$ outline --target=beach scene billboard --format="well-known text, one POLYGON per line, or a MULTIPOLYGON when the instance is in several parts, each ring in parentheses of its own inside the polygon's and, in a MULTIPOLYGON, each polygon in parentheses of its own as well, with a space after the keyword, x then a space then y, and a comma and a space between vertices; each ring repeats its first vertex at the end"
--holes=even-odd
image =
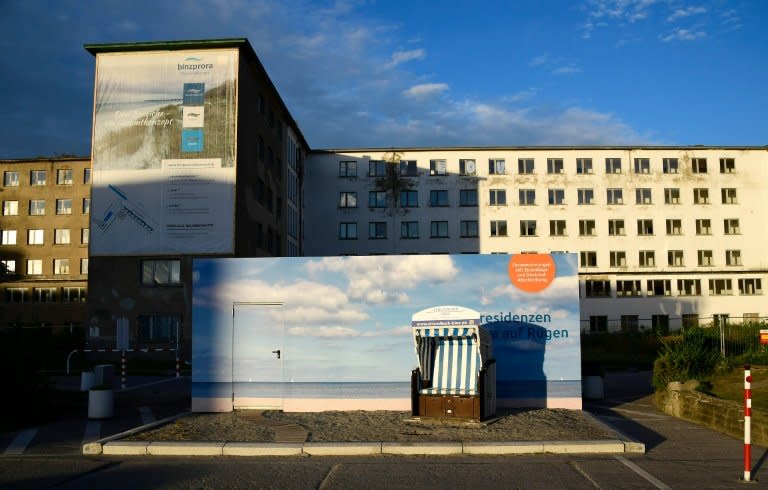
POLYGON ((183 51, 99 53, 96 59, 96 73, 92 157, 92 186, 90 255, 172 254, 181 253, 233 253, 233 239, 236 138, 236 102, 238 49, 214 49, 210 50, 183 51))
POLYGON ((497 403, 499 407, 581 408, 581 368, 577 262, 575 254, 541 254, 495 255, 468 254, 464 255, 434 255, 194 259, 193 270, 192 411, 227 411, 237 408, 271 408, 289 411, 357 410, 410 410, 410 371, 418 366, 411 321, 414 313, 439 305, 457 305, 479 311, 481 325, 490 332, 497 369, 497 403))

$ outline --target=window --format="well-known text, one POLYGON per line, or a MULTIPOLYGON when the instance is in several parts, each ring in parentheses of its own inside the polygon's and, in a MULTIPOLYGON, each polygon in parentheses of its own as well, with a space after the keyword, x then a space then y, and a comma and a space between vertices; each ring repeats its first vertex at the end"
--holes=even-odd
POLYGON ((609 280, 585 280, 585 297, 609 297, 611 293, 610 282, 609 280))
POLYGON ((506 205, 506 190, 502 189, 489 189, 490 206, 491 205, 499 206, 506 205))
POLYGON ((89 168, 85 168, 83 174, 83 184, 90 184, 91 182, 91 169, 89 168))
POLYGON ((696 219, 696 235, 711 235, 711 219, 696 219))
POLYGON ((672 267, 681 267, 684 265, 683 260, 683 250, 668 250, 668 265, 672 267))
POLYGON ((721 188, 721 200, 723 204, 737 204, 737 192, 735 188, 721 188))
POLYGON ((14 187, 19 186, 19 171, 5 171, 4 174, 3 185, 7 187, 14 187))
POLYGON ((448 221, 431 221, 430 226, 430 238, 448 238, 448 221))
POLYGON ((489 159, 489 174, 496 175, 500 175, 505 174, 505 159, 489 159))
POLYGON ((56 199, 56 215, 68 215, 72 213, 72 199, 56 199))
POLYGON ((16 260, 10 259, 2 259, 0 262, 0 276, 8 276, 16 274, 16 260))
POLYGON ((559 158, 547 158, 547 174, 560 174, 564 173, 564 166, 563 159, 559 158))
POLYGON ((81 258, 80 261, 80 273, 83 275, 89 274, 88 273, 89 258, 81 258))
POLYGON ((57 169, 57 185, 72 185, 73 180, 72 179, 72 169, 57 169))
POLYGON ((596 227, 595 220, 579 220, 579 236, 592 236, 596 235, 596 227))
POLYGON ((663 174, 675 174, 679 173, 679 163, 677 158, 663 158, 663 174))
POLYGON ((55 275, 65 275, 70 273, 69 259, 54 259, 53 266, 53 270, 55 275))
POLYGON ((710 204, 709 197, 709 193, 707 188, 693 188, 694 196, 694 204, 710 204))
POLYGON ((550 236, 566 236, 566 220, 550 220, 549 224, 550 226, 550 236))
POLYGON ((30 200, 29 205, 29 215, 36 216, 45 215, 45 200, 30 200))
POLYGON ((82 228, 81 231, 81 244, 88 244, 89 242, 89 228, 82 228))
POLYGON ((636 204, 652 204, 652 194, 650 188, 636 188, 636 204))
POLYGON ((0 245, 16 245, 17 239, 17 230, 2 230, 0 233, 0 245))
POLYGON ((70 244, 70 229, 54 229, 54 244, 70 244))
POLYGON ((30 184, 33 186, 43 186, 47 184, 47 171, 43 170, 31 170, 30 173, 30 184))
POLYGON ((520 220, 520 236, 536 236, 537 232, 536 227, 537 222, 534 220, 520 220))
POLYGON ((594 189, 578 189, 577 192, 578 197, 578 201, 577 201, 579 205, 589 205, 594 204, 594 189))
POLYGON ((179 316, 175 315, 141 315, 137 317, 137 330, 139 343, 173 343, 177 341, 177 336, 181 327, 181 320, 179 316))
POLYGON ((667 235, 682 235, 682 221, 679 219, 666 219, 666 229, 667 235))
POLYGON ((565 193, 564 189, 548 189, 548 203, 551 205, 560 205, 564 204, 564 199, 565 193))
POLYGON ((759 313, 748 313, 744 312, 742 316, 744 324, 745 323, 757 323, 760 321, 760 317, 759 313))
POLYGON ((697 254, 698 256, 698 266, 713 266, 713 255, 711 250, 698 250, 697 254))
POLYGON ((616 297, 623 297, 640 296, 642 295, 641 284, 641 280, 616 280, 616 297))
POLYGON ((651 250, 640 250, 638 256, 638 262, 640 267, 655 267, 655 252, 651 250))
POLYGON ((649 219, 637 219, 637 234, 641 236, 652 235, 654 234, 653 227, 653 220, 649 219))
POLYGON ((180 274, 180 260, 176 259, 168 259, 164 260, 141 260, 142 273, 141 284, 146 286, 149 285, 159 286, 174 285, 181 285, 180 274))
POLYGON ((732 289, 732 279, 709 279, 709 295, 729 295, 733 294, 732 289))
POLYGON ((417 162, 414 160, 400 160, 400 176, 406 176, 413 177, 418 176, 417 162))
POLYGON ((737 266, 742 265, 741 254, 740 250, 725 250, 725 257, 726 265, 731 266, 737 266))
POLYGON ((474 220, 461 220, 460 223, 460 236, 463 238, 473 238, 479 236, 478 221, 474 220))
POLYGON ((605 170, 606 174, 621 174, 621 158, 605 158, 605 170))
POLYGON ((357 161, 339 161, 339 177, 357 177, 357 161))
POLYGON ((437 207, 445 207, 449 205, 448 198, 448 190, 430 190, 430 206, 437 207))
POLYGON ((735 158, 721 158, 719 162, 720 162, 720 173, 735 173, 735 158))
POLYGON ((414 190, 406 190, 401 192, 400 197, 400 207, 418 207, 418 191, 414 190))
POLYGON ((401 238, 406 239, 415 239, 419 238, 418 221, 406 221, 401 223, 401 238))
POLYGON ((476 207, 478 204, 478 195, 476 189, 460 189, 460 206, 469 207, 476 207))
POLYGON ((626 258, 626 251, 610 251, 610 267, 627 267, 626 258))
POLYGON ((592 174, 593 170, 592 159, 590 158, 576 158, 576 174, 592 174))
POLYGON ((387 195, 386 191, 369 191, 369 208, 385 208, 387 205, 387 195))
POLYGON ((669 333, 669 315, 651 315, 652 325, 652 330, 656 333, 661 335, 665 335, 669 333))
POLYGON ((519 204, 522 206, 526 206, 535 205, 535 189, 519 189, 519 204))
POLYGON ((682 328, 685 329, 695 327, 699 327, 700 323, 699 322, 699 314, 682 314, 682 328))
POLYGON ((724 219, 724 234, 731 235, 740 234, 740 230, 739 219, 724 219))
POLYGON ((665 200, 665 204, 680 204, 680 192, 679 188, 665 188, 664 191, 665 200))
POLYGON ((621 326, 621 331, 625 333, 630 332, 637 332, 639 325, 639 315, 621 315, 621 321, 620 328, 621 326))
POLYGON ((28 245, 44 245, 44 229, 28 229, 28 245))
POLYGON ((634 173, 639 174, 650 174, 650 160, 647 158, 634 158, 634 173))
POLYGON ((608 188, 607 191, 607 204, 618 205, 623 203, 623 189, 619 188, 608 188))
POLYGON ((492 220, 490 224, 491 237, 507 236, 507 220, 492 220))
POLYGON ((579 256, 580 258, 580 267, 597 267, 597 251, 581 251, 579 256))
POLYGON ((374 177, 383 177, 387 175, 387 162, 379 160, 369 160, 369 176, 374 177))
POLYGON ((473 159, 459 159, 459 169, 460 175, 468 176, 476 174, 476 161, 473 159))
POLYGON ((339 203, 339 208, 357 208, 357 192, 340 192, 339 203))
POLYGON ((746 279, 739 279, 738 281, 739 295, 762 295, 761 279, 757 278, 748 278, 746 279))
POLYGON ((607 332, 607 316, 603 315, 591 315, 589 318, 589 328, 591 333, 598 332, 607 332))
POLYGON ((33 288, 32 295, 32 301, 39 303, 51 303, 55 302, 56 288, 33 288))
POLYGON ((339 240, 357 240, 357 222, 341 222, 339 225, 339 240))
POLYGON ((27 275, 42 275, 42 259, 28 259, 27 262, 27 275))
POLYGON ((14 201, 3 201, 3 205, 2 216, 14 216, 18 215, 18 201, 12 200, 14 201))
POLYGON ((612 236, 616 236, 625 235, 625 225, 623 219, 613 219, 608 221, 609 235, 612 236))
POLYGON ((430 160, 430 175, 435 176, 442 176, 447 175, 447 161, 443 159, 436 160, 430 160))
POLYGON ((692 173, 707 173, 707 162, 706 158, 692 158, 692 173))
POLYGON ((62 295, 61 300, 65 303, 85 303, 87 298, 86 295, 86 288, 82 287, 63 287, 62 290, 62 295))
POLYGON ((369 222, 369 232, 368 239, 387 239, 387 229, 386 222, 369 222))
POLYGON ((518 159, 518 174, 534 174, 534 159, 518 159))

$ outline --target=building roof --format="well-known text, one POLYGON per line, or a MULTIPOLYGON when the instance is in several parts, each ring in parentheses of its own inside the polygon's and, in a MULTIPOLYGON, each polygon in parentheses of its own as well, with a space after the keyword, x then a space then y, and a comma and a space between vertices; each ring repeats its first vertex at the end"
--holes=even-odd
POLYGON ((405 152, 446 151, 515 151, 530 150, 534 151, 549 150, 673 150, 712 150, 716 149, 729 150, 763 150, 768 151, 768 145, 762 146, 693 145, 651 145, 647 146, 639 145, 606 145, 604 146, 456 146, 432 147, 428 146, 422 147, 372 147, 313 149, 312 153, 366 152, 390 152, 394 151, 405 152))
POLYGON ((52 162, 81 161, 90 161, 90 156, 79 156, 67 155, 65 156, 53 156, 49 157, 39 156, 31 158, 4 159, 0 159, 0 164, 18 164, 42 162, 52 162))

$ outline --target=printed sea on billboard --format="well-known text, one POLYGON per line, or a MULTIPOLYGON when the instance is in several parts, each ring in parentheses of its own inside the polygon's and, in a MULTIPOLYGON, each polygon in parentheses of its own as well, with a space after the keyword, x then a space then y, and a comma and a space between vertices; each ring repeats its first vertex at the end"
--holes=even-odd
POLYGON ((581 408, 581 387, 578 286, 576 259, 574 254, 526 255, 424 255, 352 257, 195 259, 193 267, 193 314, 192 405, 194 411, 227 411, 236 408, 277 408, 289 411, 373 409, 410 410, 410 372, 419 364, 413 343, 411 320, 413 313, 438 305, 459 305, 481 312, 481 323, 490 331, 497 365, 497 394, 499 407, 534 406, 581 408))
POLYGON ((238 53, 236 49, 219 50, 109 53, 97 55, 94 117, 91 228, 90 254, 95 255, 167 254, 184 253, 231 253, 233 249, 234 194, 236 142, 236 80, 238 53))

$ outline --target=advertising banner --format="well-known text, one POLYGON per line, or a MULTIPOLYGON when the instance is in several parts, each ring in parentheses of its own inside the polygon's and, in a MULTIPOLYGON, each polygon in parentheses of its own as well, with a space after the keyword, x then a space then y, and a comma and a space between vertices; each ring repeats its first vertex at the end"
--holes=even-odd
POLYGON ((233 252, 234 200, 236 140, 236 81, 238 54, 236 49, 215 50, 106 53, 97 55, 93 140, 93 156, 90 255, 123 255, 233 252))
POLYGON ((496 366, 498 407, 581 408, 580 332, 577 263, 575 254, 477 255, 424 255, 303 258, 298 257, 266 258, 195 259, 193 264, 192 375, 192 406, 194 411, 227 411, 236 408, 278 408, 288 411, 410 409, 410 372, 420 363, 414 345, 412 315, 438 305, 456 305, 480 312, 480 324, 490 333, 496 366))

